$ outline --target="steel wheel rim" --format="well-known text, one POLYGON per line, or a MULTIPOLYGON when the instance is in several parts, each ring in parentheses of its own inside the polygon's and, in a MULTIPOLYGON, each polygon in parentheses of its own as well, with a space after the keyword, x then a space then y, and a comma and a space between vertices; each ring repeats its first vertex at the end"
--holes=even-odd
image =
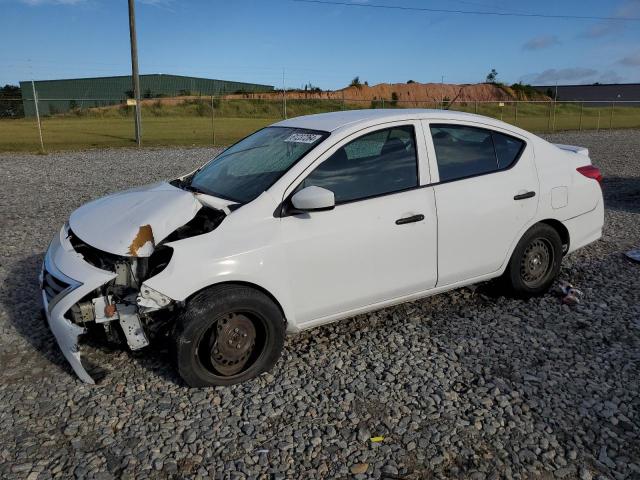
POLYGON ((531 241, 527 246, 523 254, 520 267, 520 276, 525 285, 530 288, 535 288, 543 284, 552 268, 554 260, 554 252, 553 247, 549 241, 543 238, 538 238, 531 241))
POLYGON ((240 375, 252 367, 264 353, 267 340, 267 333, 264 320, 259 316, 243 312, 230 312, 216 319, 210 327, 204 332, 199 341, 195 352, 196 360, 209 374, 215 377, 229 379, 240 375))

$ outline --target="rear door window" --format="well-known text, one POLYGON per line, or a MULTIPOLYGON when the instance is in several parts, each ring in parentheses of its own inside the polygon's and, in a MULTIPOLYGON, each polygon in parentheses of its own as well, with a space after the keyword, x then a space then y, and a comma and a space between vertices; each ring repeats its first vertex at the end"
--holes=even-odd
POLYGON ((441 182, 450 181, 479 175, 496 171, 510 167, 519 157, 524 147, 524 142, 516 138, 486 129, 461 125, 430 124, 430 128, 441 182))

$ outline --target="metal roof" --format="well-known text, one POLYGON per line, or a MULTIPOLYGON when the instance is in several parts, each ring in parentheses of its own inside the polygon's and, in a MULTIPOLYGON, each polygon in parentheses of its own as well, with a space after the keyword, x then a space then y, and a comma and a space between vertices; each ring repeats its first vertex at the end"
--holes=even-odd
MULTIPOLYGON (((132 96, 132 76, 115 76, 33 81, 39 101, 40 113, 44 115, 65 112, 76 107, 87 108, 117 104, 132 96)), ((218 95, 239 92, 257 92, 272 91, 274 86, 242 82, 163 74, 145 74, 140 76, 141 97, 150 98, 164 96, 197 95, 218 95)), ((25 115, 31 116, 35 113, 32 81, 20 81, 25 115)))

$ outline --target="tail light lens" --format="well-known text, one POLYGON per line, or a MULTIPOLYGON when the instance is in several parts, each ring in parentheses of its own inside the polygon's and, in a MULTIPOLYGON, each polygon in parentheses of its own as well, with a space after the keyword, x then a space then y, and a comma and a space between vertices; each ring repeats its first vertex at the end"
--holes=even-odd
POLYGON ((588 165, 581 167, 577 168, 577 171, 586 177, 596 180, 601 185, 603 177, 602 174, 598 168, 592 165, 588 165))

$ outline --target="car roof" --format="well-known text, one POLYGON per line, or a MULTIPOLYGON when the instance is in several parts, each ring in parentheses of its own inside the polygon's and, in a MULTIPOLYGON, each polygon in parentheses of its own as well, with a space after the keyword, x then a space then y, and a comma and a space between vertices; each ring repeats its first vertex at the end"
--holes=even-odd
POLYGON ((513 130, 521 130, 511 125, 492 118, 459 111, 426 109, 359 109, 302 116, 284 120, 274 124, 274 126, 301 128, 330 132, 346 127, 353 127, 363 124, 371 124, 414 119, 443 120, 455 120, 475 122, 513 130))

